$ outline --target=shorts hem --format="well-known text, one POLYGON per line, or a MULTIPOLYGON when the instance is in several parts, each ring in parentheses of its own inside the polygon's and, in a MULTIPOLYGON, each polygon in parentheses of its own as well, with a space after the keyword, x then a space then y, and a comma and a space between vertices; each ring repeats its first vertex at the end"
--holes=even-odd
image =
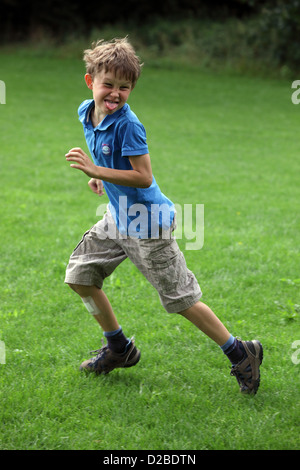
POLYGON ((172 303, 167 306, 164 306, 165 310, 169 313, 179 313, 191 307, 201 299, 202 295, 201 291, 197 296, 190 297, 181 301, 180 300, 172 303))
POLYGON ((98 280, 85 280, 73 278, 68 278, 66 277, 64 281, 64 283, 69 284, 74 284, 86 286, 95 286, 101 289, 103 285, 103 282, 99 282, 98 280))

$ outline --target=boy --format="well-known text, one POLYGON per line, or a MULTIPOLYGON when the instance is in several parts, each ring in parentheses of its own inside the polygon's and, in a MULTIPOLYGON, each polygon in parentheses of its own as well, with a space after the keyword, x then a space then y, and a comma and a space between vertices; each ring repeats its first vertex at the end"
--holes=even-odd
POLYGON ((178 313, 187 319, 219 345, 232 363, 231 374, 235 376, 242 392, 256 394, 260 380, 259 368, 263 357, 262 345, 257 341, 241 341, 233 337, 208 306, 199 300, 202 294, 195 276, 187 267, 183 256, 172 233, 175 226, 174 204, 161 192, 153 176, 144 127, 126 103, 140 75, 142 65, 129 42, 124 38, 107 42, 99 41, 90 49, 85 51, 84 58, 86 65, 85 81, 88 88, 92 91, 93 99, 84 101, 80 106, 78 112, 93 163, 81 148, 73 148, 66 155, 66 160, 72 162, 71 167, 82 171, 91 178, 88 183, 92 191, 101 197, 104 187, 109 199, 108 210, 102 219, 86 233, 71 255, 67 269, 65 281, 81 298, 87 309, 100 325, 108 343, 96 352, 96 356, 81 363, 81 370, 92 371, 98 374, 107 373, 118 367, 131 367, 138 363, 141 354, 132 340, 126 337, 102 288, 104 279, 127 257, 132 261, 157 290, 162 304, 167 312, 178 313), (143 215, 137 224, 134 216, 138 211, 143 215), (154 211, 152 207, 163 207, 164 211, 154 211))

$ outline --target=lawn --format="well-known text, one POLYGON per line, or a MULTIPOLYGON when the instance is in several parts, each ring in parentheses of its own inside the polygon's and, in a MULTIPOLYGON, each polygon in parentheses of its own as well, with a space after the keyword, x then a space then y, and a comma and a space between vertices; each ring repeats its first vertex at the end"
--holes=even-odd
POLYGON ((181 317, 165 313, 154 290, 130 262, 126 260, 106 282, 105 290, 127 335, 134 335, 143 355, 137 367, 112 372, 106 376, 87 376, 77 370, 81 361, 89 357, 89 351, 100 347, 101 331, 77 297, 63 282, 68 257, 84 231, 96 222, 97 205, 107 203, 107 197, 99 199, 88 189, 86 175, 69 168, 63 155, 73 146, 80 146, 87 151, 82 129, 77 117, 77 106, 90 95, 83 81, 84 67, 80 60, 41 57, 15 53, 0 54, 0 79, 6 83, 6 104, 0 105, 1 219, 0 263, 1 267, 0 340, 5 344, 6 360, 0 367, 0 449, 51 450, 204 450, 239 450, 299 449, 299 356, 292 344, 300 340, 299 317, 299 129, 300 107, 291 103, 291 82, 283 80, 273 80, 210 72, 187 67, 145 67, 129 103, 146 127, 154 174, 163 192, 177 204, 204 204, 205 224, 203 249, 186 251, 186 239, 178 240, 191 270, 196 274, 203 292, 203 301, 209 305, 233 334, 246 339, 259 339, 264 345, 261 385, 257 396, 241 396, 235 378, 230 376, 230 364, 217 345, 181 317))

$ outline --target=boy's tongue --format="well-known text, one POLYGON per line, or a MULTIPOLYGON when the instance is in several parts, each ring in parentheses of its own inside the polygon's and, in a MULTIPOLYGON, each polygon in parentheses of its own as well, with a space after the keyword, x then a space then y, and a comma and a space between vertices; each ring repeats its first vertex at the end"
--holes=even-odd
POLYGON ((117 108, 118 104, 119 103, 108 101, 109 100, 105 100, 105 104, 107 109, 111 111, 115 110, 117 108))

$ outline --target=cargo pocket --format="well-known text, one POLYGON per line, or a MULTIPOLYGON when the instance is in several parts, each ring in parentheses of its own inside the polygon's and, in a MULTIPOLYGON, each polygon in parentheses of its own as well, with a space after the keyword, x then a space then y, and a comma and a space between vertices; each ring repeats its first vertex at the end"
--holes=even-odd
POLYGON ((90 230, 89 230, 87 231, 83 234, 83 235, 81 239, 74 249, 72 255, 75 254, 75 250, 76 252, 80 246, 84 241, 85 238, 88 233, 89 235, 90 230))
POLYGON ((159 293, 169 293, 175 289, 178 282, 178 278, 179 276, 177 267, 179 262, 181 253, 176 242, 163 240, 161 244, 159 242, 149 250, 146 258, 146 262, 148 266, 149 280, 159 293))

